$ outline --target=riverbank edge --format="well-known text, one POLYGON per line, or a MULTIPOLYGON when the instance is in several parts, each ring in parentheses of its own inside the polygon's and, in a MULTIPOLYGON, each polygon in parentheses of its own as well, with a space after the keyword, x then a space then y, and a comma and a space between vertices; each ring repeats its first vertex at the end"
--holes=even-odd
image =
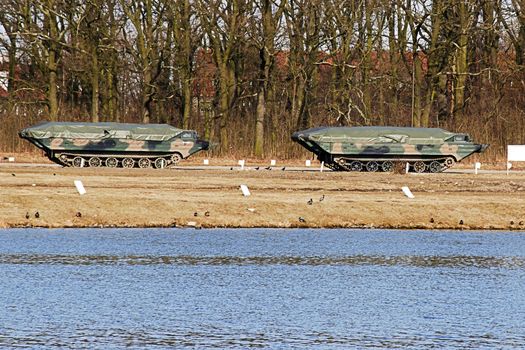
POLYGON ((0 223, 0 229, 18 229, 22 228, 29 229, 68 229, 79 228, 83 229, 92 228, 117 228, 121 229, 154 228, 207 229, 352 229, 375 230, 379 229, 390 230, 424 230, 447 231, 506 231, 525 232, 525 224, 517 224, 504 226, 492 225, 453 225, 431 224, 415 224, 409 225, 403 224, 381 225, 368 225, 364 224, 352 225, 324 225, 324 226, 305 224, 305 223, 282 225, 231 225, 227 224, 219 225, 211 225, 198 223, 178 224, 126 224, 126 225, 107 223, 95 224, 76 224, 70 225, 58 224, 54 225, 42 224, 12 223, 0 223))

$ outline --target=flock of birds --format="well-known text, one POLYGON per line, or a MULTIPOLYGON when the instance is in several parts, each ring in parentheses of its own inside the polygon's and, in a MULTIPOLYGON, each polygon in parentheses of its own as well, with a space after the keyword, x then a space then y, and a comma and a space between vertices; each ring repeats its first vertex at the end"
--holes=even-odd
MULTIPOLYGON (((34 218, 39 219, 40 217, 40 213, 37 211, 33 214, 34 218)), ((75 217, 80 218, 82 217, 82 214, 79 210, 77 213, 76 211, 75 217)), ((28 221, 31 217, 31 214, 28 212, 26 212, 25 217, 28 221)))
MULTIPOLYGON (((307 201, 307 205, 313 205, 314 201, 313 198, 311 198, 307 201)), ((298 217, 299 222, 304 223, 306 222, 306 220, 305 218, 300 216, 299 219, 298 217)), ((325 200, 325 195, 323 194, 319 199, 318 201, 321 202, 325 200)))

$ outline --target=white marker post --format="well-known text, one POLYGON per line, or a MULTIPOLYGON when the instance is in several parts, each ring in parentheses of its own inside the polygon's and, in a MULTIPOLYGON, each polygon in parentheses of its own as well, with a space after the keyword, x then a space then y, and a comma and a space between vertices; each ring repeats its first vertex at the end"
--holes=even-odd
POLYGON ((273 158, 270 162, 270 166, 276 166, 276 160, 273 160, 273 158))
POLYGON ((209 160, 208 159, 204 159, 203 162, 204 165, 209 165, 209 160))
POLYGON ((506 168, 507 172, 507 175, 509 175, 509 172, 512 167, 512 163, 511 162, 507 162, 506 168))
POLYGON ((402 189, 402 190, 406 197, 410 198, 411 199, 415 198, 411 191, 410 190, 407 186, 403 186, 402 189))
POLYGON ((8 157, 8 162, 14 162, 15 161, 15 157, 8 157))
POLYGON ((245 160, 240 160, 239 159, 238 164, 241 168, 241 170, 244 170, 245 162, 245 160))
POLYGON ((247 186, 247 185, 242 184, 241 183, 240 188, 243 194, 243 196, 247 197, 251 195, 251 194, 247 186))
POLYGON ((305 162, 305 166, 308 167, 312 166, 311 165, 311 160, 306 160, 305 162))
POLYGON ((80 195, 82 195, 86 193, 86 191, 81 180, 74 180, 74 183, 77 190, 80 195))
POLYGON ((324 166, 324 161, 322 161, 321 164, 320 168, 320 172, 323 172, 324 166))
POLYGON ((478 174, 478 170, 481 168, 481 164, 480 162, 476 162, 474 166, 475 170, 475 174, 477 175, 478 174))
POLYGON ((407 161, 406 166, 405 173, 408 174, 409 173, 409 169, 410 165, 407 161))

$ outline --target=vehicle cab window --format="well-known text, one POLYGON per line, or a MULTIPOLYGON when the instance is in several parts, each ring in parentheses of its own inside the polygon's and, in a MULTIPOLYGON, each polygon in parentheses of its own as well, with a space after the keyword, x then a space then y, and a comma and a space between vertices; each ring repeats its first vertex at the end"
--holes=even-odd
POLYGON ((454 138, 454 142, 469 142, 469 138, 468 135, 455 135, 454 138))
POLYGON ((185 139, 195 139, 196 137, 196 132, 189 131, 185 131, 180 134, 180 138, 185 139))

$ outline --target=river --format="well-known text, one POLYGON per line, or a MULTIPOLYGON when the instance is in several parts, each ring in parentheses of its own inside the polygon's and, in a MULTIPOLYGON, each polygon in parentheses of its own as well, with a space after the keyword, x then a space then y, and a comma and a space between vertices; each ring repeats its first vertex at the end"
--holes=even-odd
POLYGON ((413 231, 381 230, 227 229, 0 229, 0 347, 117 349, 122 348, 174 348, 363 349, 429 349, 433 348, 472 349, 488 348, 523 349, 525 344, 525 233, 511 232, 413 231))

